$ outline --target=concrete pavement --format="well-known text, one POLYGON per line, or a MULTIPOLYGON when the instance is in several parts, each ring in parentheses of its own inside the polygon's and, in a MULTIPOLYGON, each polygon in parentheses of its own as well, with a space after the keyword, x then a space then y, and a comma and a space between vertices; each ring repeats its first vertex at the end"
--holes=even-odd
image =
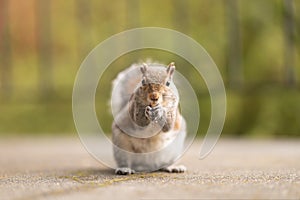
POLYGON ((266 141, 244 140, 229 140, 221 138, 213 152, 203 160, 197 159, 200 148, 200 141, 196 141, 179 162, 187 166, 189 172, 182 174, 169 174, 160 172, 135 174, 130 176, 124 176, 114 175, 113 170, 106 168, 88 154, 76 136, 73 137, 13 138, 1 138, 0 143, 0 199, 18 199, 22 200, 37 199, 145 199, 205 199, 209 198, 234 199, 300 199, 300 140, 266 141))

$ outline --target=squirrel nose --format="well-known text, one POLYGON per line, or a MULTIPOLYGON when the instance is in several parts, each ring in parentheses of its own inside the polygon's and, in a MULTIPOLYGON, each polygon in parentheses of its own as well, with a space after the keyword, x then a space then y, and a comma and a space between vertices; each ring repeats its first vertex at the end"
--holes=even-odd
POLYGON ((154 92, 150 94, 150 100, 154 101, 158 101, 159 97, 159 94, 156 92, 154 92))

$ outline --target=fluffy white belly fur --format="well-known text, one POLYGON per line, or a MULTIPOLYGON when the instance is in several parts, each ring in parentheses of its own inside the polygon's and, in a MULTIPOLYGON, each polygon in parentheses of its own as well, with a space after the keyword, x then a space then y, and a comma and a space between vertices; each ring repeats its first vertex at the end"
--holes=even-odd
POLYGON ((113 137, 114 147, 114 156, 118 167, 128 167, 136 171, 154 171, 171 165, 182 155, 186 133, 185 130, 185 123, 182 117, 181 129, 177 131, 170 131, 165 133, 161 133, 153 138, 143 138, 145 139, 135 138, 127 135, 120 130, 116 132, 119 132, 113 137))

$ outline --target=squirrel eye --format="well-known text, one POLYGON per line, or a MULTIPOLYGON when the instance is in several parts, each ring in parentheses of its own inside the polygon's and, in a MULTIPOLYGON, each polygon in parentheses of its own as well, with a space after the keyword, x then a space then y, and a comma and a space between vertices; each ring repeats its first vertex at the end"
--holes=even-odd
POLYGON ((142 79, 142 85, 145 85, 146 83, 145 79, 142 79))
POLYGON ((166 84, 166 86, 169 86, 170 85, 170 81, 167 81, 166 84))

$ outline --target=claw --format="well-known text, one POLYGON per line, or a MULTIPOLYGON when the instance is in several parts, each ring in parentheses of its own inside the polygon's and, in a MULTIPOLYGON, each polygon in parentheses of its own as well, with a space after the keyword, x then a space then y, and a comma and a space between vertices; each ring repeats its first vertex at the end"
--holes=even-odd
POLYGON ((125 168, 118 168, 115 170, 115 174, 122 175, 126 175, 133 174, 136 172, 130 168, 123 167, 125 168))
POLYGON ((183 173, 187 170, 185 166, 184 165, 181 165, 177 166, 171 166, 160 169, 160 171, 162 171, 170 173, 183 173))
POLYGON ((145 110, 145 115, 149 120, 154 121, 158 121, 163 115, 163 110, 161 105, 158 105, 154 107, 147 106, 145 110))

